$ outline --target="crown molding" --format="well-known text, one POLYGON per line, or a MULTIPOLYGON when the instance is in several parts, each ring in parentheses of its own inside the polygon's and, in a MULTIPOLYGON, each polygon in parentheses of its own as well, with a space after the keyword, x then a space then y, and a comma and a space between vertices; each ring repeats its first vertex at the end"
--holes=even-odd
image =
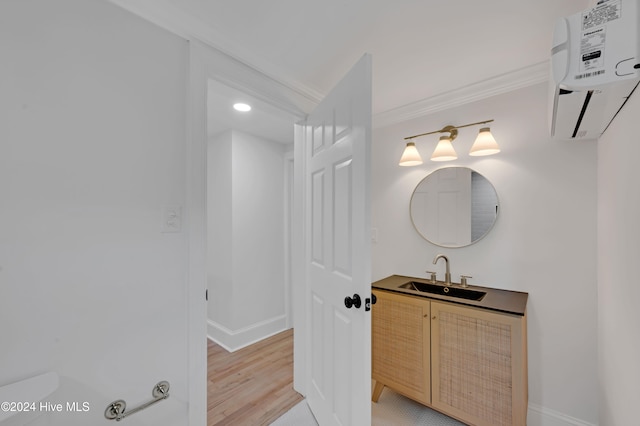
POLYGON ((374 127, 378 128, 406 121, 494 96, 547 81, 549 77, 549 61, 545 61, 481 81, 449 91, 377 114, 373 118, 374 127))
MULTIPOLYGON (((325 94, 288 76, 287 72, 247 51, 244 47, 236 43, 214 29, 176 7, 166 0, 108 0, 112 3, 187 40, 200 42, 224 55, 231 61, 235 62, 255 75, 261 74, 262 84, 267 86, 266 92, 274 93, 279 90, 284 90, 289 98, 295 99, 294 103, 298 105, 302 111, 308 113, 323 99, 325 94)), ((379 113, 373 116, 374 129, 406 121, 490 97, 547 81, 549 77, 549 61, 545 61, 500 75, 379 113)), ((220 78, 225 85, 233 83, 220 78)))
POLYGON ((286 71, 260 58, 229 38, 165 0, 108 0, 112 3, 176 35, 189 41, 197 41, 225 55, 231 60, 262 75, 271 81, 273 88, 278 87, 287 91, 289 96, 297 98, 296 103, 303 105, 302 109, 308 114, 325 96, 317 90, 302 83, 287 75, 286 71))

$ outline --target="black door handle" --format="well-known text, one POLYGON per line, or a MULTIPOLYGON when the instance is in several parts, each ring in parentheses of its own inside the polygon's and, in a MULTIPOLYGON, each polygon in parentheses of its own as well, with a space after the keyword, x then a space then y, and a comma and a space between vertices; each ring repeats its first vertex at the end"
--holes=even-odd
POLYGON ((361 304, 361 299, 359 295, 354 293, 353 297, 345 297, 344 302, 346 307, 349 309, 353 306, 356 308, 360 308, 362 303, 361 304))

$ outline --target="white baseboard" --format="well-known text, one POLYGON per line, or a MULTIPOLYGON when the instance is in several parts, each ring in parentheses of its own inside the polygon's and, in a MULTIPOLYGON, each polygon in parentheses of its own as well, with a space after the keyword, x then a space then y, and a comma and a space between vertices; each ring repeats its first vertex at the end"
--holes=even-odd
POLYGON ((288 329, 286 322, 286 315, 280 316, 265 320, 237 330, 231 330, 209 319, 207 322, 207 334, 208 338, 224 348, 231 353, 271 336, 288 329))
POLYGON ((529 402, 528 407, 527 425, 530 426, 597 426, 596 424, 590 423, 583 420, 572 417, 560 412, 534 404, 530 403, 529 402))

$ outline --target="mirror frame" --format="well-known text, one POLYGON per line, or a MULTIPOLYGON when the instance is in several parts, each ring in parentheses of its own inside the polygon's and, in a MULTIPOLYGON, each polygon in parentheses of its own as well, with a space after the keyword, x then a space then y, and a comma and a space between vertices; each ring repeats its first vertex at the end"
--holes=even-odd
POLYGON ((497 191, 493 183, 482 174, 472 168, 464 166, 448 166, 446 167, 442 167, 429 173, 417 183, 412 192, 409 203, 409 216, 413 227, 420 236, 421 237, 428 242, 437 246, 445 248, 458 248, 467 247, 476 243, 484 238, 494 227, 500 215, 500 199, 497 191), (456 168, 467 169, 474 173, 476 173, 481 176, 490 184, 494 191, 496 198, 497 207, 495 219, 489 228, 485 231, 483 235, 468 244, 454 245, 447 245, 433 241, 425 236, 421 230, 417 227, 413 217, 412 207, 415 194, 417 189, 424 181, 438 172, 444 170, 451 168, 456 168))

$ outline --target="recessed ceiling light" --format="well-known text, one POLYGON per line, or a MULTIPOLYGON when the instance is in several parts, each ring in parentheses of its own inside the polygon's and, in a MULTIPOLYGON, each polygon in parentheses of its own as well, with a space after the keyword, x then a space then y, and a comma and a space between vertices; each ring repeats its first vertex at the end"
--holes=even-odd
POLYGON ((237 103, 233 105, 234 109, 241 112, 247 112, 251 110, 251 106, 247 104, 243 103, 237 103))

